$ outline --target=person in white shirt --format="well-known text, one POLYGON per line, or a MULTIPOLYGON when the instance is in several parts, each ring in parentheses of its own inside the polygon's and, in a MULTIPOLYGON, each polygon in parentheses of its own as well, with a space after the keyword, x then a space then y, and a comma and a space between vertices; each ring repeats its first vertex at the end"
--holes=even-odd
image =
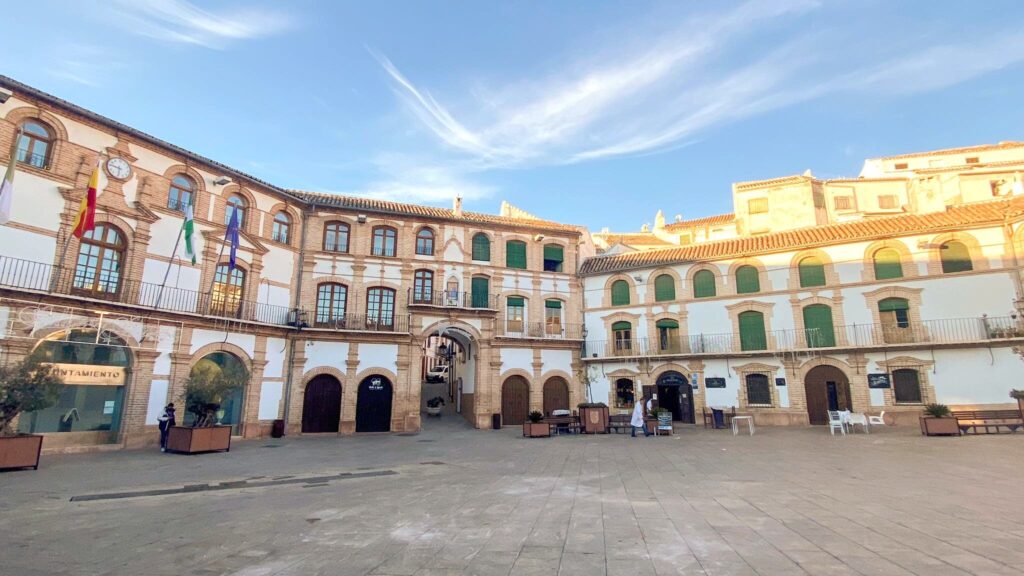
POLYGON ((643 407, 642 400, 637 400, 634 404, 633 413, 631 419, 631 436, 636 438, 636 429, 641 428, 645 437, 651 435, 646 426, 643 407))

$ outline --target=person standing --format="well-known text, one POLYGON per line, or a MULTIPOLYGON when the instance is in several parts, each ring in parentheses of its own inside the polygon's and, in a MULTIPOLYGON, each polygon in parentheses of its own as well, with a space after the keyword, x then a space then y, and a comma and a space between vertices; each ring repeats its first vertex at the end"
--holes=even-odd
POLYGON ((160 434, 160 446, 162 452, 166 452, 167 442, 170 428, 176 425, 176 412, 174 403, 170 403, 165 407, 164 411, 158 419, 160 434))
POLYGON ((645 437, 650 435, 645 422, 642 400, 635 400, 633 412, 631 419, 631 437, 636 437, 636 429, 641 428, 645 437))

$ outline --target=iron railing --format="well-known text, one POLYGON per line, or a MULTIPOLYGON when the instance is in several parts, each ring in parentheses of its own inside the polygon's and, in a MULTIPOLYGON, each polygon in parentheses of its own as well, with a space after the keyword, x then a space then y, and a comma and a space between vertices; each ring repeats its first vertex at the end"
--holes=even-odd
POLYGON ((447 308, 484 309, 491 310, 497 310, 498 297, 494 295, 468 292, 446 291, 419 291, 409 288, 408 295, 409 306, 427 306, 447 308))
POLYGON ((573 324, 538 322, 519 322, 506 320, 498 335, 513 338, 532 338, 578 340, 583 339, 583 324, 573 324))
POLYGON ((408 314, 383 315, 375 314, 355 314, 349 313, 338 316, 314 318, 311 327, 319 329, 368 331, 379 332, 408 332, 410 323, 408 314))
POLYGON ((28 154, 26 149, 18 149, 16 156, 17 162, 27 164, 40 169, 45 169, 47 166, 47 156, 42 154, 28 154))

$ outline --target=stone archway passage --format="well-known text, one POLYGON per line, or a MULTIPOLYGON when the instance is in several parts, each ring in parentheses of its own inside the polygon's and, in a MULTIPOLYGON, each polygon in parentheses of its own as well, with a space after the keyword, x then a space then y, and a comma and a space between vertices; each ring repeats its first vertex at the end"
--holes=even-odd
POLYGON ((341 384, 334 376, 323 374, 315 377, 307 384, 303 400, 302 433, 337 433, 339 429, 342 391, 341 384))
POLYGON ((549 415, 555 410, 569 410, 569 393, 568 384, 564 378, 556 376, 547 380, 544 385, 543 394, 543 411, 545 415, 549 415))
POLYGON ((512 376, 505 381, 502 388, 502 425, 520 425, 526 420, 529 410, 529 383, 522 376, 512 376))
POLYGON ((838 368, 827 365, 813 367, 804 378, 805 395, 810 425, 823 425, 828 423, 828 410, 852 410, 852 404, 849 381, 846 375, 838 368))
POLYGON ((374 375, 368 377, 361 382, 358 389, 356 411, 356 432, 390 432, 393 390, 391 382, 383 376, 374 375))

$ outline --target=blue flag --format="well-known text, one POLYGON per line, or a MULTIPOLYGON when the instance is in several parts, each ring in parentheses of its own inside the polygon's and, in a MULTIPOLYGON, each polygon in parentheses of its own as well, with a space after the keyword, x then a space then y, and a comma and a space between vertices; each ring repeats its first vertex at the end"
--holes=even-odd
POLYGON ((238 210, 236 209, 232 211, 232 216, 227 228, 224 240, 226 242, 230 242, 230 257, 229 261, 230 265, 229 269, 233 270, 236 266, 236 254, 239 243, 239 233, 238 210))

